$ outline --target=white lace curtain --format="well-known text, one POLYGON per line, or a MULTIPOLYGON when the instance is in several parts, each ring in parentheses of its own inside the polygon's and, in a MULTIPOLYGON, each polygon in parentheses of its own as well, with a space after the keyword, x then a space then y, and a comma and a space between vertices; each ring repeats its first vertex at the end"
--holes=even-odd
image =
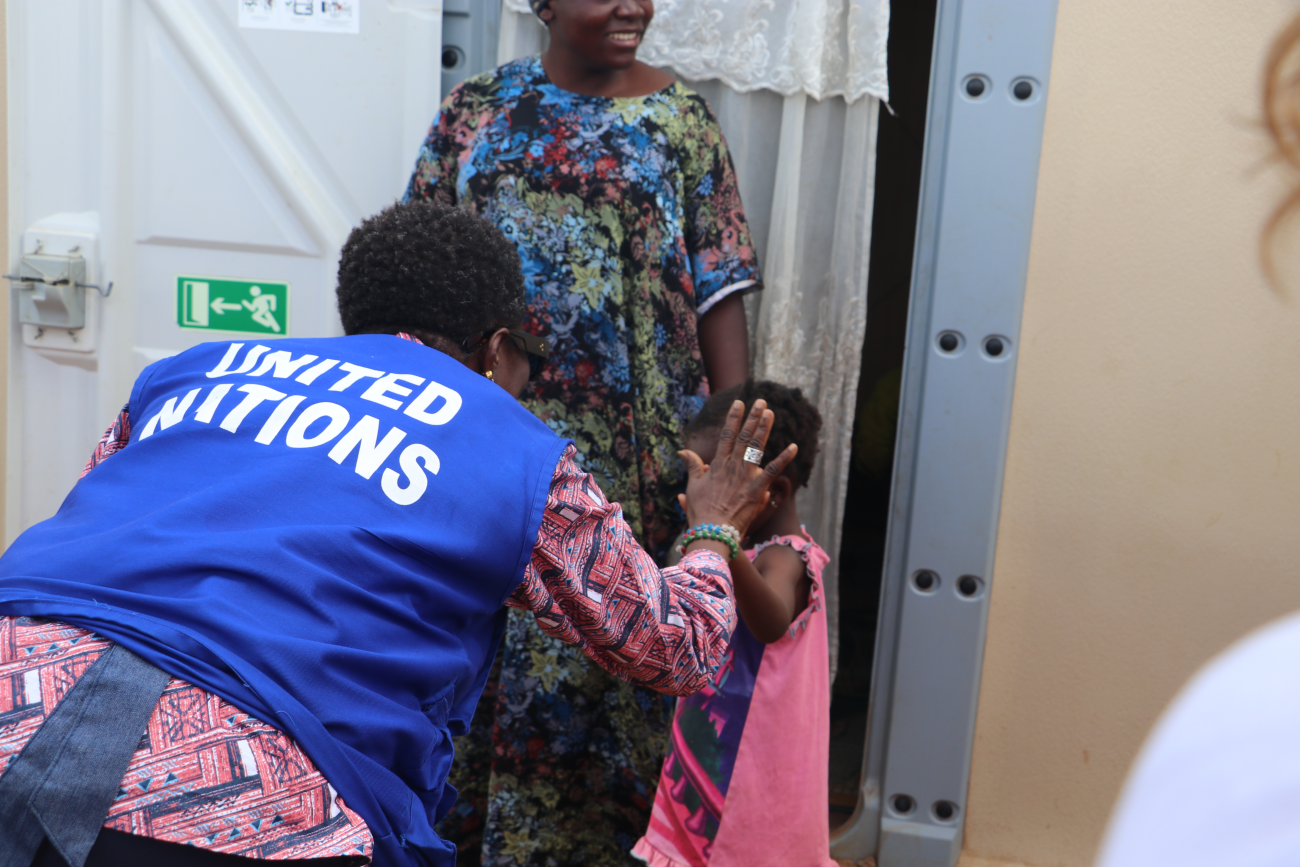
MULTIPOLYGON (((655 19, 637 56, 649 63, 669 68, 708 100, 718 117, 736 165, 746 213, 763 266, 764 291, 748 297, 755 375, 802 388, 824 417, 820 456, 810 485, 800 493, 800 516, 832 558, 825 577, 833 676, 838 654, 838 558, 864 332, 879 101, 887 98, 886 57, 889 0, 657 0, 655 19)), ((547 35, 523 0, 504 0, 498 62, 541 52, 547 35)))
MULTIPOLYGON (((850 104, 866 96, 888 100, 886 57, 889 11, 889 0, 656 0, 655 16, 637 55, 649 65, 673 69, 681 78, 695 81, 716 80, 743 94, 765 89, 788 97, 801 92, 818 100, 843 96, 850 104)), ((503 0, 505 19, 524 15, 524 19, 504 22, 499 63, 540 50, 545 31, 532 17, 527 0, 503 0)))

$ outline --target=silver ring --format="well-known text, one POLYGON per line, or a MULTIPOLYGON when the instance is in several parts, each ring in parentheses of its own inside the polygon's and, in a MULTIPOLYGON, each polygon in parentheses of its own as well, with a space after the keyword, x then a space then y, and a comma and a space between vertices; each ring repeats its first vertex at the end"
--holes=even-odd
POLYGON ((751 446, 746 448, 744 455, 744 461, 758 465, 761 465, 762 461, 763 453, 760 449, 751 446))

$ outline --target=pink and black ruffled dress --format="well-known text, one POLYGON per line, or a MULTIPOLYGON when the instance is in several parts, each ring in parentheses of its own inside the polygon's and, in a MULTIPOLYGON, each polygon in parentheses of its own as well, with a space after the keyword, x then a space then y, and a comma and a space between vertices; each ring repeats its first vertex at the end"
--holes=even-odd
POLYGON ((670 750, 664 764, 649 826, 631 853, 654 867, 749 867, 760 864, 779 864, 788 867, 836 867, 829 854, 828 797, 829 708, 830 696, 826 615, 821 575, 829 557, 805 534, 777 536, 747 552, 751 560, 771 545, 786 545, 801 553, 811 581, 808 605, 778 642, 763 645, 739 622, 728 653, 709 686, 697 694, 679 700, 672 725, 670 750))

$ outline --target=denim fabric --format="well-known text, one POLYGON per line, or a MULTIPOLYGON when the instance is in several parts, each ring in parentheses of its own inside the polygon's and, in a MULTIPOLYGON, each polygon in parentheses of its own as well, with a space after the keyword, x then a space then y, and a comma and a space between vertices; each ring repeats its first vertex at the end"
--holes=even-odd
POLYGON ((115 645, 101 655, 52 712, 15 761, 0 776, 0 839, 6 843, 0 854, 0 867, 28 867, 45 837, 71 867, 83 867, 152 712, 171 676, 120 646, 115 645))

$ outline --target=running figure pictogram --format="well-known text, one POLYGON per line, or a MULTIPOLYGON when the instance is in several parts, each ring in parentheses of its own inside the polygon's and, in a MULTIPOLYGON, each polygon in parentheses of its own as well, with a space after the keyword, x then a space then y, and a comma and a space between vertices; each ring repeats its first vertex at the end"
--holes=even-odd
POLYGON ((277 308, 277 298, 273 295, 263 295, 260 287, 255 285, 250 287, 249 291, 253 298, 252 302, 245 300, 240 303, 251 312, 253 321, 278 333, 282 330, 273 313, 277 308))

